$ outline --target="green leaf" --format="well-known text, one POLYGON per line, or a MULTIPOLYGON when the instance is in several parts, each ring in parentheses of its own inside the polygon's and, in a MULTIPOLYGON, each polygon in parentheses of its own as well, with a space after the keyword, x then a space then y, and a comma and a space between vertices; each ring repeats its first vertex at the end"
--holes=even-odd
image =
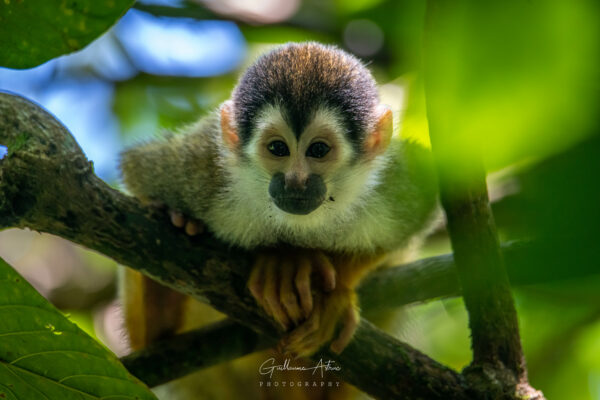
POLYGON ((59 399, 63 400, 82 399, 156 399, 149 389, 129 373, 114 355, 108 351, 71 322, 37 292, 16 272, 0 258, 0 399, 59 399))
POLYGON ((58 1, 40 0, 3 0, 0 4, 0 66, 12 68, 28 68, 36 66, 58 56, 80 50, 104 32, 115 23, 134 2, 134 0, 109 0, 105 1, 83 0, 62 0, 58 1))

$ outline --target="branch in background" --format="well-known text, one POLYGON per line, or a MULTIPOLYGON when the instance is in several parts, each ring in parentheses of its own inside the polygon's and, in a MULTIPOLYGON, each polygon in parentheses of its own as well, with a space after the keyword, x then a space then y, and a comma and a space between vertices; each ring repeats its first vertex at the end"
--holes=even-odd
POLYGON ((121 358, 122 362, 130 372, 150 387, 154 387, 184 376, 197 370, 209 367, 219 363, 232 360, 259 350, 263 350, 275 345, 276 341, 266 339, 250 329, 229 319, 198 329, 177 335, 172 338, 160 340, 151 344, 146 348, 121 358))
MULTIPOLYGON (((233 21, 240 25, 248 27, 258 25, 251 20, 231 15, 222 15, 197 4, 186 2, 181 7, 147 4, 136 2, 132 8, 149 14, 158 17, 191 18, 199 20, 224 20, 233 21)), ((291 27, 324 34, 339 34, 339 31, 332 23, 333 14, 329 19, 317 18, 307 18, 297 14, 284 21, 274 24, 268 25, 291 27)))
MULTIPOLYGON (((0 93, 0 144, 8 146, 8 153, 0 162, 0 228, 17 227, 52 233, 104 254, 149 276, 166 285, 210 304, 233 319, 264 336, 266 340, 275 340, 281 335, 274 322, 259 309, 245 285, 252 255, 218 241, 209 235, 191 238, 172 227, 164 213, 143 207, 135 200, 109 187, 94 174, 92 166, 67 130, 49 114, 38 106, 18 96, 0 93)), ((443 366, 409 346, 390 337, 363 320, 352 342, 341 355, 326 353, 317 354, 316 358, 329 358, 342 366, 340 376, 367 393, 380 398, 467 399, 465 380, 461 375, 443 366)))
MULTIPOLYGON (((524 373, 524 367, 516 316, 508 279, 501 256, 494 219, 489 206, 485 174, 482 159, 476 150, 456 148, 468 142, 463 133, 450 130, 451 122, 443 118, 443 100, 438 100, 439 88, 443 86, 436 79, 439 74, 433 65, 426 69, 427 109, 433 153, 437 167, 441 200, 447 219, 447 227, 457 263, 457 269, 469 318, 474 356, 473 365, 489 364, 494 368, 507 368, 520 378, 524 373)), ((425 53, 434 59, 430 64, 435 64, 443 42, 444 24, 449 24, 446 9, 451 6, 442 0, 428 2, 428 24, 425 53)))
MULTIPOLYGON (((461 295, 461 289, 452 253, 422 259, 400 266, 377 271, 364 278, 358 290, 361 306, 365 310, 394 308, 413 303, 441 298, 461 295)), ((596 275, 600 272, 591 267, 600 257, 600 248, 592 249, 587 248, 587 243, 569 247, 571 251, 588 251, 585 265, 575 265, 569 268, 564 267, 572 264, 572 252, 558 251, 554 242, 521 240, 503 243, 500 247, 507 271, 510 283, 515 286, 538 284, 568 279, 582 278, 588 276, 596 275)), ((568 240, 575 241, 576 237, 568 240)))
POLYGON ((206 8, 199 5, 187 3, 181 7, 168 6, 152 4, 147 4, 136 2, 132 8, 149 14, 158 17, 190 18, 201 20, 222 20, 227 18, 211 11, 206 8))
POLYGON ((543 395, 529 386, 526 368, 521 346, 516 312, 505 267, 501 254, 494 220, 488 198, 485 170, 481 156, 471 138, 466 137, 460 124, 447 115, 448 100, 460 99, 462 86, 448 88, 440 77, 439 65, 446 65, 453 56, 444 51, 449 33, 457 23, 456 13, 449 12, 457 5, 445 0, 428 1, 425 53, 427 111, 432 150, 437 167, 441 201, 447 218, 447 226, 455 258, 464 301, 469 315, 473 361, 464 372, 470 379, 476 392, 495 398, 517 399, 528 398, 542 399, 543 395))

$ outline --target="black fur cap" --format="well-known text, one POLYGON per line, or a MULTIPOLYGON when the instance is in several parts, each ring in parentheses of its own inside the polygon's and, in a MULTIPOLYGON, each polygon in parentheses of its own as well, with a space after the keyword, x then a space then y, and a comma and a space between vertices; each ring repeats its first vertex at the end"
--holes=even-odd
POLYGON ((322 107, 328 107, 338 112, 345 124, 348 137, 359 152, 367 130, 374 124, 374 112, 379 100, 375 82, 370 73, 357 58, 335 47, 310 42, 306 43, 291 43, 281 46, 262 56, 251 66, 241 78, 233 93, 235 120, 242 143, 247 143, 253 131, 255 119, 265 105, 280 106, 284 118, 298 138, 313 117, 316 110, 322 107))

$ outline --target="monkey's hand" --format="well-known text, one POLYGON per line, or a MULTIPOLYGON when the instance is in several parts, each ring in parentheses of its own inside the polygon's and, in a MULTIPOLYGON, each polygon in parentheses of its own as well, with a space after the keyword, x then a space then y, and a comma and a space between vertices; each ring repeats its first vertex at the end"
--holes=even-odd
POLYGON ((331 341, 330 349, 340 354, 350 341, 359 323, 359 311, 357 297, 354 289, 368 272, 381 265, 385 258, 385 253, 368 255, 327 255, 317 250, 284 249, 271 251, 258 257, 250 276, 248 286, 254 297, 264 310, 278 322, 286 332, 293 326, 294 327, 281 341, 278 347, 284 352, 302 356, 312 355, 325 344, 331 341))
MULTIPOLYGON (((312 292, 330 292, 336 288, 336 272, 329 258, 321 252, 316 250, 289 249, 284 248, 259 254, 252 269, 248 283, 248 288, 258 303, 265 311, 269 315, 275 319, 285 331, 309 319, 315 306, 312 292)), ((319 302, 315 305, 320 307, 319 302)))
POLYGON ((355 290, 339 286, 330 293, 315 293, 315 302, 313 310, 309 318, 281 340, 279 347, 284 353, 291 353, 298 357, 311 355, 321 348, 325 343, 331 341, 330 348, 335 353, 341 353, 350 341, 358 325, 359 319, 359 313, 357 305, 357 299, 355 290), (339 334, 334 338, 338 325, 340 326, 339 334))

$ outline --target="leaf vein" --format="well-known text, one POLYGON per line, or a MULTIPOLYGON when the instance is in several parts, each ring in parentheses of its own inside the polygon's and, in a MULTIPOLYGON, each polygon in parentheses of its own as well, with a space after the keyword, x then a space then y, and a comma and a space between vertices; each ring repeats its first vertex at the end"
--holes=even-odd
POLYGON ((65 353, 75 353, 82 354, 99 359, 106 361, 109 361, 109 359, 101 357, 97 355, 83 351, 77 350, 70 350, 64 349, 66 350, 52 350, 36 352, 27 354, 20 357, 10 362, 9 365, 13 365, 18 362, 31 357, 43 354, 58 353, 60 354, 65 353))

